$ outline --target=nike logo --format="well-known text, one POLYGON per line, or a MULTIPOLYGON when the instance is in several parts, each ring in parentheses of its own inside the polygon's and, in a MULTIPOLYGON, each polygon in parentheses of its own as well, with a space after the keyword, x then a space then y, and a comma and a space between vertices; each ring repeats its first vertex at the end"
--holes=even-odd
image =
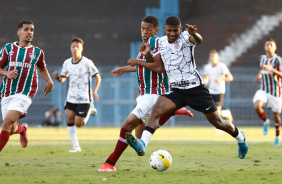
POLYGON ((206 108, 206 110, 208 110, 212 107, 210 106, 211 107, 206 108))
POLYGON ((80 112, 79 110, 79 114, 84 114, 84 112, 80 112))

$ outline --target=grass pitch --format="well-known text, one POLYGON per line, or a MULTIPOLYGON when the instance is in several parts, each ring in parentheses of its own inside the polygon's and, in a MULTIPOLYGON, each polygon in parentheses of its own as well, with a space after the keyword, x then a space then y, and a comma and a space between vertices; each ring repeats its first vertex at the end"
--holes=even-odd
POLYGON ((238 159, 238 146, 235 140, 227 134, 220 135, 216 135, 216 129, 209 127, 202 127, 174 128, 164 127, 156 131, 143 157, 139 157, 132 148, 128 147, 117 163, 117 172, 111 173, 98 173, 97 171, 102 165, 109 155, 114 149, 119 133, 119 128, 93 128, 86 127, 78 129, 78 136, 82 150, 82 152, 76 153, 67 153, 72 146, 66 128, 29 128, 28 132, 29 140, 29 144, 27 148, 21 148, 18 135, 12 136, 6 146, 0 154, 0 183, 7 184, 56 183, 65 184, 101 184, 112 183, 119 184, 144 183, 148 184, 169 183, 204 183, 241 183, 254 183, 258 184, 265 183, 280 183, 282 172, 282 160, 281 162, 282 147, 273 147, 274 135, 274 131, 272 128, 268 136, 262 136, 262 127, 253 128, 251 127, 240 127, 240 129, 245 131, 249 147, 249 151, 245 159, 238 159), (164 149, 170 152, 173 160, 170 168, 164 172, 157 172, 152 169, 149 164, 149 157, 151 153, 158 149, 164 149))

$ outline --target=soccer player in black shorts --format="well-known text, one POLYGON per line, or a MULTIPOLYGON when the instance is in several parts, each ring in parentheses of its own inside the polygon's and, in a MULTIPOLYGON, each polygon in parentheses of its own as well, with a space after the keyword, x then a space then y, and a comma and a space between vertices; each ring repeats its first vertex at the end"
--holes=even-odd
MULTIPOLYGON (((126 134, 126 138, 129 145, 136 151, 139 156, 144 156, 146 148, 151 138, 157 127, 158 121, 161 115, 172 112, 176 109, 187 105, 194 109, 203 113, 211 124, 217 128, 222 130, 228 133, 238 141, 239 151, 238 149, 239 156, 242 160, 246 156, 248 149, 244 132, 240 132, 232 123, 222 118, 217 111, 216 106, 211 96, 208 91, 204 86, 201 78, 196 68, 194 53, 195 46, 203 41, 201 34, 197 33, 198 29, 195 25, 190 25, 186 24, 186 31, 182 32, 181 23, 180 19, 175 16, 169 16, 165 22, 165 30, 166 36, 160 38, 159 43, 159 52, 161 53, 154 56, 154 62, 151 64, 155 66, 154 71, 159 72, 166 70, 171 84, 171 92, 167 94, 160 96, 152 109, 152 112, 140 139, 129 133, 126 134)), ((149 52, 150 45, 144 45, 143 49, 149 52)), ((138 62, 139 66, 143 64, 143 62, 138 62)), ((138 63, 131 63, 133 66, 138 63)))

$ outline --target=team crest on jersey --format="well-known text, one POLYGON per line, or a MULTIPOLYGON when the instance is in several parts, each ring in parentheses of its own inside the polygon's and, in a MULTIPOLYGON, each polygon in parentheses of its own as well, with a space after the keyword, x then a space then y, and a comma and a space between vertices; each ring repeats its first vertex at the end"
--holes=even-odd
POLYGON ((179 49, 180 47, 180 41, 175 41, 174 43, 174 47, 175 49, 179 49))
POLYGON ((11 51, 9 52, 9 56, 11 56, 15 53, 12 51, 11 51))
POLYGON ((29 53, 29 57, 33 60, 36 56, 35 54, 31 53, 29 53))

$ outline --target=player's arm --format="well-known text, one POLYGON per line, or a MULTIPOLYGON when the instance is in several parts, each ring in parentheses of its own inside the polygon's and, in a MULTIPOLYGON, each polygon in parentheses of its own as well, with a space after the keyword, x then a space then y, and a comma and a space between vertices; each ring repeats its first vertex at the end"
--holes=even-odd
POLYGON ((186 28, 188 32, 191 36, 189 39, 189 41, 197 45, 203 42, 203 40, 202 36, 198 33, 197 34, 198 28, 197 29, 196 25, 192 25, 186 24, 186 27, 188 28, 186 28))
POLYGON ((38 68, 38 70, 42 78, 46 81, 47 81, 47 83, 43 91, 44 92, 45 92, 44 96, 45 96, 50 92, 53 90, 54 85, 53 80, 52 80, 46 67, 42 68, 38 68))
POLYGON ((159 73, 161 73, 165 71, 164 67, 160 54, 157 54, 157 55, 153 57, 153 62, 148 62, 141 60, 128 60, 128 64, 132 66, 136 66, 139 65, 144 67, 152 71, 159 73))
POLYGON ((262 75, 260 71, 257 76, 255 78, 254 82, 256 83, 260 82, 259 81, 262 77, 262 75))
POLYGON ((157 54, 153 57, 152 56, 150 52, 151 48, 150 44, 146 44, 145 46, 143 43, 140 48, 140 52, 146 57, 149 62, 143 61, 145 60, 136 59, 132 59, 128 60, 128 64, 132 66, 136 66, 139 65, 148 69, 155 72, 160 73, 161 73, 165 71, 163 63, 161 57, 159 53, 157 54), (142 47, 143 44, 144 47, 142 47))
POLYGON ((101 83, 101 75, 100 77, 99 73, 95 74, 93 77, 95 78, 95 82, 93 92, 92 91, 93 95, 92 93, 94 99, 97 101, 98 101, 99 97, 97 93, 101 83))
POLYGON ((268 65, 264 65, 264 69, 268 71, 270 71, 277 75, 281 78, 282 78, 282 72, 279 71, 271 66, 270 62, 268 65))
POLYGON ((209 81, 209 75, 205 75, 205 76, 203 80, 204 84, 207 85, 209 81))
POLYGON ((232 76, 231 72, 230 72, 226 74, 224 80, 225 82, 229 82, 233 81, 233 74, 232 76))
POLYGON ((118 77, 124 73, 125 72, 135 72, 136 70, 136 66, 132 66, 128 65, 128 66, 121 67, 113 69, 111 72, 111 73, 113 76, 114 77, 118 77))
POLYGON ((8 56, 7 52, 5 48, 5 46, 1 49, 0 54, 0 76, 5 76, 10 79, 14 79, 17 78, 18 74, 18 71, 16 69, 11 71, 4 70, 3 68, 5 68, 5 67, 8 63, 8 56))
POLYGON ((68 78, 67 77, 60 75, 59 76, 57 70, 56 70, 52 73, 52 77, 57 80, 57 81, 61 83, 66 82, 64 81, 68 78))

